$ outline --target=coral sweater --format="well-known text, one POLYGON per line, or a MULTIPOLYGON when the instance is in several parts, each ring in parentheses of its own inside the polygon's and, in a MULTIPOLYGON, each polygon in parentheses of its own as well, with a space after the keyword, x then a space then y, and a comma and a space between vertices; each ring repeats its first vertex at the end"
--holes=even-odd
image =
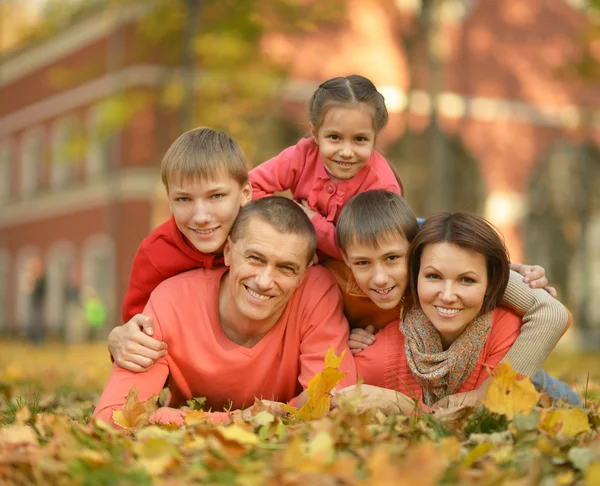
MULTIPOLYGON (((420 398, 422 394, 421 388, 410 370, 405 353, 405 339, 399 327, 399 321, 395 320, 389 324, 377 334, 375 342, 366 349, 355 355, 355 360, 358 376, 363 378, 366 384, 394 390, 413 398, 420 398)), ((490 371, 494 369, 506 354, 519 335, 521 327, 521 318, 516 313, 498 306, 494 311, 492 318, 492 328, 478 361, 473 371, 456 393, 474 390, 489 377, 488 366, 490 371)))
POLYGON ((374 150, 367 164, 352 179, 341 181, 333 181, 327 173, 319 152, 319 148, 310 137, 301 140, 295 145, 284 150, 280 154, 251 170, 249 175, 253 190, 253 199, 258 199, 279 192, 290 190, 295 201, 306 200, 310 208, 319 213, 311 219, 318 237, 318 249, 325 254, 338 260, 342 260, 335 233, 335 223, 344 204, 355 195, 368 190, 379 189, 401 194, 401 190, 392 169, 383 156, 374 150))
POLYGON ((172 216, 168 221, 159 226, 148 236, 143 240, 134 258, 128 289, 124 301, 122 311, 123 323, 128 322, 136 313, 141 313, 147 303, 151 293, 161 282, 180 273, 197 268, 210 268, 223 265, 223 257, 210 254, 202 253, 190 244, 179 230, 172 216))
MULTIPOLYGON (((207 406, 215 410, 231 407, 237 409, 252 406, 256 397, 287 403, 303 391, 312 377, 324 368, 324 358, 331 345, 338 355, 346 349, 346 354, 340 369, 348 372, 338 388, 356 383, 356 370, 352 356, 347 348, 349 326, 343 314, 340 291, 328 271, 319 266, 309 268, 302 284, 295 290, 280 319, 268 333, 250 349, 231 342, 223 332, 219 319, 219 291, 221 280, 227 268, 193 270, 164 281, 153 292, 143 313, 152 317, 156 338, 168 343, 169 353, 154 364, 147 372, 133 373, 114 365, 108 382, 93 415, 112 423, 112 411, 123 407, 126 395, 133 386, 137 386, 139 399, 144 400, 161 391, 167 377, 172 395, 170 406, 178 407, 191 397, 207 397, 207 406)), ((212 418, 222 419, 222 414, 212 418)))

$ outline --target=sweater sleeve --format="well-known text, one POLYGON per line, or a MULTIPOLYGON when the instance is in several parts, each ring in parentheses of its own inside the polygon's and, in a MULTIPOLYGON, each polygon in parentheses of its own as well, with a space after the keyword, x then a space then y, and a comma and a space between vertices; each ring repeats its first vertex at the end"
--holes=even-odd
POLYGON ((526 376, 533 377, 541 367, 546 358, 570 324, 570 313, 560 302, 541 289, 532 289, 522 281, 521 275, 516 272, 511 271, 508 285, 503 298, 502 305, 506 306, 523 316, 521 333, 502 361, 508 361, 516 371, 526 376))
MULTIPOLYGON (((515 312, 499 308, 494 311, 495 313, 493 317, 494 321, 492 333, 488 342, 489 347, 486 354, 484 364, 488 366, 492 372, 505 356, 520 334, 521 328, 521 318, 515 312)), ((478 387, 489 378, 488 372, 482 372, 479 377, 476 386, 478 387)))
POLYGON ((317 248, 324 253, 337 260, 343 260, 337 241, 336 234, 336 227, 334 223, 327 221, 325 217, 317 213, 311 220, 315 229, 317 236, 317 248))
MULTIPOLYGON (((133 386, 137 387, 139 401, 147 400, 154 394, 158 395, 162 389, 169 374, 169 368, 166 356, 161 358, 146 372, 137 373, 126 370, 114 363, 110 376, 94 412, 94 416, 115 426, 112 416, 114 410, 121 410, 125 404, 127 395, 133 386)), ((162 341, 163 335, 160 324, 151 299, 143 310, 146 315, 152 317, 156 338, 162 341)))
POLYGON ((142 312, 148 301, 153 290, 164 280, 164 276, 159 272, 150 259, 146 250, 140 246, 134 258, 128 288, 123 302, 122 315, 123 323, 126 323, 135 315, 142 312))
POLYGON ((306 389, 309 381, 317 373, 323 370, 325 356, 331 346, 339 357, 345 350, 345 355, 339 370, 347 373, 335 388, 342 388, 356 383, 356 369, 353 357, 347 346, 349 334, 349 326, 342 310, 342 300, 340 292, 334 280, 324 268, 323 275, 308 289, 308 285, 305 291, 315 298, 306 299, 305 311, 298 318, 303 320, 303 330, 300 346, 300 374, 298 379, 302 387, 306 389))
POLYGON ((254 200, 273 195, 276 192, 281 192, 292 188, 296 174, 294 168, 297 164, 298 160, 301 156, 300 152, 297 146, 293 146, 286 149, 276 156, 252 169, 249 173, 249 177, 252 187, 253 192, 252 196, 254 200))

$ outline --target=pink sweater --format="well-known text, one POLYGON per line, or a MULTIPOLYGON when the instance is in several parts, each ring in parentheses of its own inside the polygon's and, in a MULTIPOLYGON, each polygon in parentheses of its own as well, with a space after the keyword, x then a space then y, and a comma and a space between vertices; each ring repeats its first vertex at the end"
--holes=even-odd
POLYGON ((317 146, 311 138, 300 139, 297 144, 286 149, 275 157, 261 164, 250 171, 249 175, 253 190, 253 199, 257 199, 290 189, 294 200, 299 201, 306 200, 310 208, 319 213, 311 219, 317 233, 319 250, 335 259, 342 260, 335 234, 335 223, 344 204, 356 194, 373 189, 381 189, 401 194, 400 188, 392 170, 387 161, 378 152, 373 151, 367 164, 351 179, 343 181, 332 181, 326 171, 317 146))
MULTIPOLYGON (((355 360, 358 376, 363 378, 366 384, 394 390, 413 398, 419 398, 422 394, 420 386, 412 374, 407 362, 405 352, 405 338, 399 328, 399 321, 395 320, 389 324, 377 334, 375 342, 366 349, 355 355, 355 360)), ((493 370, 506 354, 519 335, 522 322, 518 315, 507 309, 499 307, 494 310, 492 321, 492 329, 473 372, 461 386, 457 393, 474 390, 482 384, 489 376, 487 367, 493 370)))
MULTIPOLYGON (((296 289, 279 321, 254 347, 248 348, 235 344, 226 337, 219 323, 218 300, 220 281, 227 268, 191 270, 162 282, 152 294, 143 314, 153 318, 154 338, 168 342, 168 355, 160 359, 145 373, 133 373, 114 365, 111 375, 94 413, 99 419, 112 423, 112 411, 123 407, 125 398, 132 386, 137 385, 139 399, 143 400, 160 392, 168 376, 172 397, 170 406, 178 407, 191 397, 207 397, 206 405, 214 410, 247 408, 253 404, 256 397, 287 403, 302 392, 311 378, 324 368, 324 358, 331 345, 338 355, 346 348, 349 332, 348 324, 342 312, 342 302, 338 287, 327 270, 319 266, 309 268, 302 284, 296 289)), ((338 386, 343 387, 356 383, 356 371, 352 355, 348 349, 340 370, 349 372, 338 386)), ((216 420, 223 419, 223 413, 212 416, 216 420)), ((178 421, 171 416, 164 420, 178 421)), ((153 418, 160 421, 164 414, 153 418)))

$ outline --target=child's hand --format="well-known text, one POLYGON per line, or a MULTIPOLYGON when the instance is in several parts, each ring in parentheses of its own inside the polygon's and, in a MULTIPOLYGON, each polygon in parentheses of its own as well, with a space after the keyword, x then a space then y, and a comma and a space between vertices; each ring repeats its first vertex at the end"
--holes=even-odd
POLYGON ((167 353, 167 344, 149 336, 153 333, 152 326, 152 318, 137 313, 127 324, 113 328, 108 337, 108 348, 116 363, 121 367, 130 371, 137 372, 142 372, 146 371, 159 359, 167 353))
POLYGON ((375 330, 374 326, 370 325, 365 329, 358 328, 352 330, 349 338, 348 345, 353 355, 357 354, 369 346, 374 342, 376 338, 374 334, 375 330))
POLYGON ((545 270, 542 266, 534 265, 533 266, 524 264, 513 263, 511 266, 511 270, 518 272, 524 277, 523 281, 530 284, 528 285, 532 288, 541 288, 547 291, 552 297, 557 298, 557 292, 555 288, 548 285, 548 281, 545 275, 545 270))
POLYGON ((298 202, 294 201, 305 213, 308 217, 311 221, 313 217, 318 214, 318 213, 313 210, 309 207, 307 201, 305 200, 300 201, 302 202, 298 202))

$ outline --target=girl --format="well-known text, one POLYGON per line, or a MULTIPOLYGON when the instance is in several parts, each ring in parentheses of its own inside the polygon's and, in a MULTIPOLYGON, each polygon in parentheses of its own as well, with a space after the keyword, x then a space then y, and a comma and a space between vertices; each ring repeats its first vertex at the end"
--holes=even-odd
MULTIPOLYGON (((403 337, 398 328, 400 322, 405 323, 403 318, 412 307, 411 292, 406 292, 410 272, 414 272, 414 265, 409 268, 409 248, 416 248, 417 242, 428 235, 420 236, 414 214, 403 198, 385 191, 369 191, 355 197, 346 205, 338 221, 338 239, 345 261, 351 270, 355 288, 362 292, 363 300, 371 301, 377 308, 396 312, 396 319, 388 324, 377 326, 382 329, 376 336, 361 329, 354 329, 348 345, 355 355, 360 376, 369 384, 405 392, 414 391, 406 387, 407 380, 397 367, 402 360, 404 346, 398 344, 403 337)), ((525 317, 517 320, 522 333, 513 345, 503 350, 502 356, 520 373, 532 377, 536 374, 547 356, 569 324, 570 314, 561 304, 544 291, 529 289, 515 272, 510 272, 508 287, 498 294, 504 297, 503 305, 509 305, 525 317)), ((494 243, 496 251, 505 250, 500 238, 481 217, 460 215, 459 228, 472 238, 481 233, 494 243), (469 227, 471 220, 476 222, 473 228, 469 227)), ((577 396, 558 380, 551 379, 552 385, 547 385, 546 390, 556 398, 567 396, 574 403, 579 403, 577 396)), ((443 231, 436 227, 445 239, 456 238, 453 227, 449 226, 443 231)), ((502 258, 505 263, 502 275, 508 275, 508 258, 502 258)), ((475 253, 484 251, 476 245, 484 244, 478 241, 473 242, 475 253)), ((427 222, 424 229, 433 227, 439 217, 435 217, 432 222, 427 222)), ((447 254, 445 260, 455 262, 455 255, 447 254)), ((494 275, 489 281, 495 283, 503 280, 494 275)), ((547 374, 540 372, 546 384, 549 378, 547 374)))
POLYGON ((352 196, 370 189, 385 189, 402 195, 401 183, 391 166, 374 148, 376 138, 388 121, 388 113, 382 96, 370 80, 358 75, 332 78, 321 84, 312 96, 309 105, 310 138, 306 138, 250 171, 254 199, 291 189, 293 198, 303 209, 312 221, 317 233, 319 250, 326 255, 338 260, 342 259, 335 237, 335 224, 342 207, 352 196))

